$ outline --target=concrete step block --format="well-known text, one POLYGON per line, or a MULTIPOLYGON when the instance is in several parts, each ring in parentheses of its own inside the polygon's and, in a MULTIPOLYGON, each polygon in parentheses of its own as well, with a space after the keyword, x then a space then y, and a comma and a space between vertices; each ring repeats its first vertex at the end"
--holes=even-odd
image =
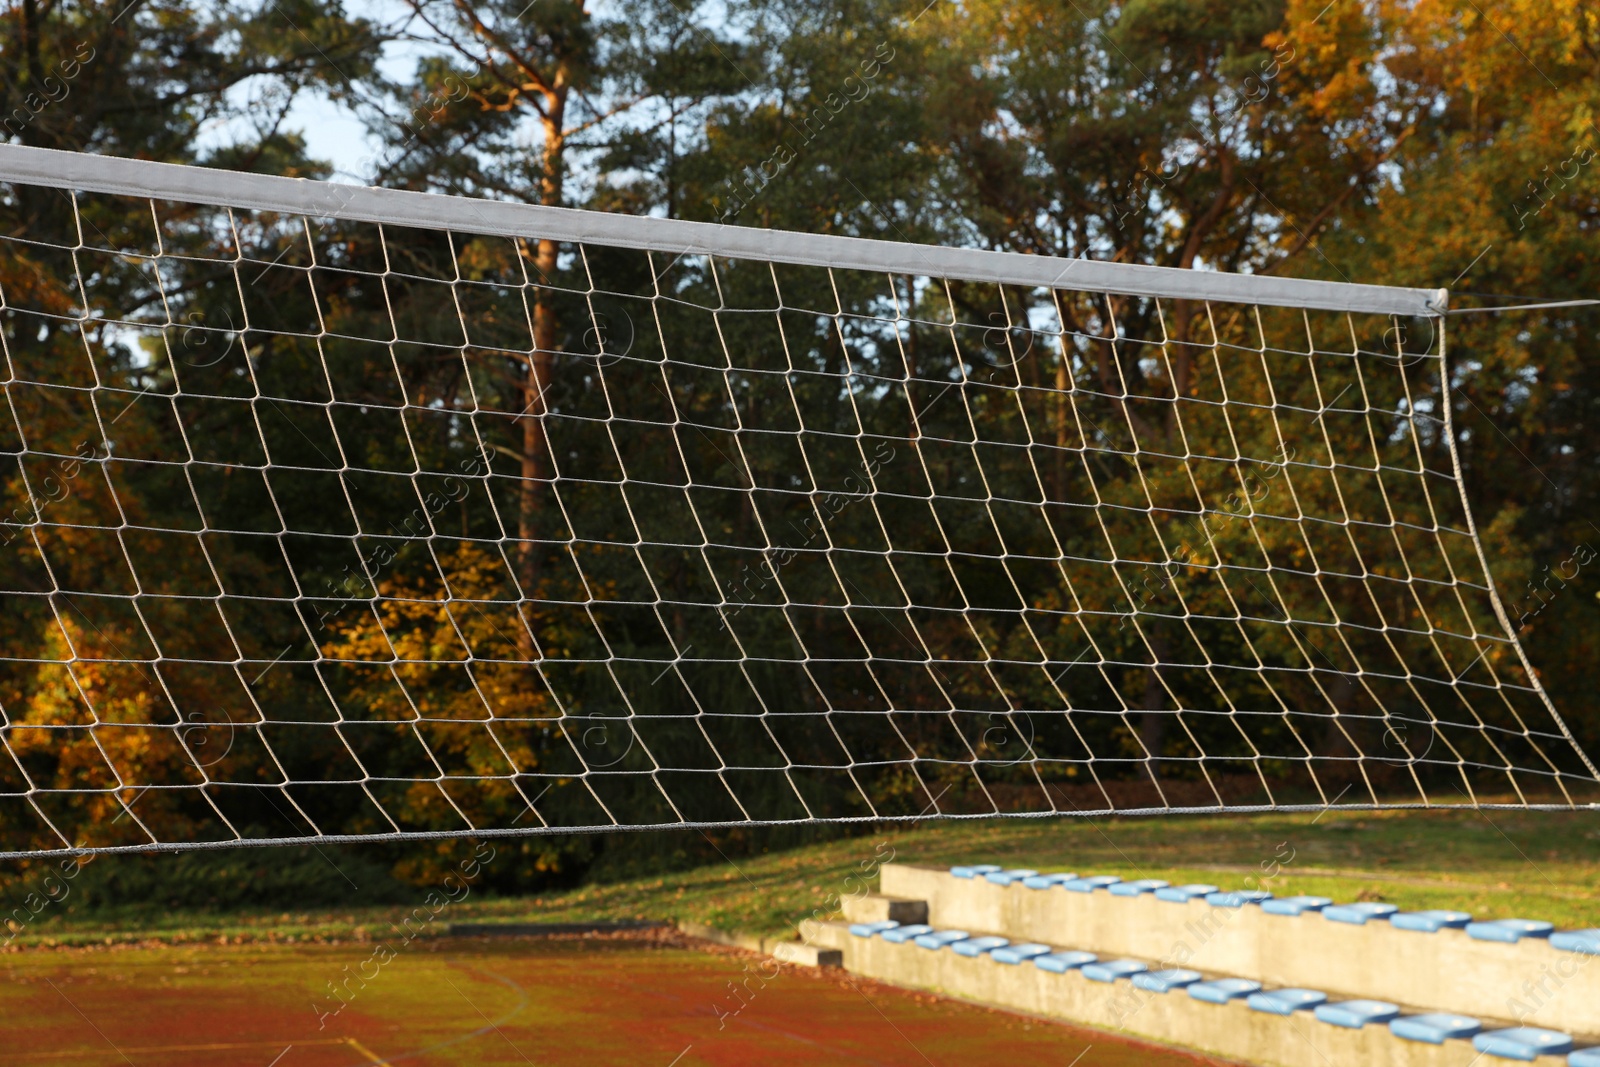
MULTIPOLYGON (((844 949, 849 943, 852 937, 847 923, 822 921, 806 919, 797 924, 801 942, 811 945, 834 949, 844 949)), ((768 952, 774 942, 769 941, 768 952)))
POLYGON ((927 923, 928 905, 926 900, 904 898, 880 894, 868 894, 863 896, 843 898, 842 909, 847 922, 864 923, 886 921, 894 921, 904 924, 927 923))
POLYGON ((770 946, 771 956, 781 962, 814 967, 840 967, 844 964, 842 952, 838 949, 800 942, 776 942, 770 946))

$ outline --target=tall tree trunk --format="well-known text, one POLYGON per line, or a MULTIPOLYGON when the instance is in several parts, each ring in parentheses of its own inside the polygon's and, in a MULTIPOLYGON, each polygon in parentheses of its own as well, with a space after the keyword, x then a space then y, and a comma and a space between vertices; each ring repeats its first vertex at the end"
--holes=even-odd
MULTIPOLYGON (((525 604, 538 596, 543 551, 539 542, 542 489, 551 476, 546 428, 547 392, 551 382, 553 356, 557 340, 557 323, 549 292, 557 267, 558 243, 549 238, 538 240, 533 260, 539 287, 535 289, 532 313, 533 348, 523 387, 522 438, 520 476, 518 578, 525 604)), ((559 207, 562 200, 565 91, 549 99, 544 125, 543 173, 540 185, 540 204, 559 207)), ((532 609, 525 607, 525 624, 518 633, 519 656, 526 661, 535 658, 532 609)))
MULTIPOLYGON (((907 342, 904 350, 905 370, 905 396, 908 413, 915 413, 915 382, 920 364, 920 334, 915 317, 916 292, 914 278, 906 275, 906 313, 908 320, 907 342)), ((912 417, 908 436, 914 441, 920 438, 920 423, 912 417)))
POLYGON ((1143 710, 1140 721, 1139 738, 1147 753, 1147 770, 1153 783, 1158 783, 1161 775, 1161 752, 1170 714, 1167 710, 1166 692, 1160 673, 1169 656, 1168 644, 1153 626, 1146 638, 1156 662, 1145 669, 1145 682, 1141 702, 1143 710))
POLYGON ((1065 502, 1067 498, 1067 450, 1069 442, 1068 414, 1069 392, 1071 386, 1070 373, 1070 361, 1063 341, 1058 356, 1055 378, 1055 437, 1056 451, 1052 460, 1055 501, 1065 502))

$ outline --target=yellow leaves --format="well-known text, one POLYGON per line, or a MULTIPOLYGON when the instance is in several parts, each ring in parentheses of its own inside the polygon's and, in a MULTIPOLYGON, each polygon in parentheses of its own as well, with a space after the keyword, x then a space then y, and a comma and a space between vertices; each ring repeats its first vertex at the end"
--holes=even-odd
POLYGON ((516 259, 513 246, 507 242, 481 238, 465 241, 458 258, 458 262, 464 276, 476 281, 501 277, 513 277, 516 270, 516 259))
POLYGON ((392 726, 362 727, 372 742, 371 759, 397 760, 390 773, 442 779, 413 781, 393 803, 406 819, 425 825, 459 825, 462 811, 476 825, 504 825, 526 807, 508 776, 537 769, 543 760, 540 727, 555 711, 530 668, 518 662, 513 624, 493 602, 508 600, 503 568, 493 553, 466 543, 439 557, 395 561, 393 573, 375 576, 378 605, 338 616, 335 634, 321 646, 324 657, 342 662, 339 703, 354 720, 388 720, 392 726))
POLYGON ((1439 0, 1419 3, 1388 0, 1378 8, 1385 66, 1427 88, 1471 98, 1474 111, 1481 107, 1486 119, 1527 110, 1529 104, 1579 80, 1585 80, 1596 36, 1595 15, 1573 0, 1509 0, 1491 5, 1464 0, 1439 0))
POLYGON ((0 287, 7 295, 7 302, 10 306, 34 308, 65 318, 74 318, 74 301, 69 288, 54 281, 53 272, 45 268, 29 254, 25 246, 12 242, 7 245, 8 255, 0 260, 0 287))
POLYGON ((86 725, 103 722, 142 724, 173 721, 154 679, 145 671, 107 663, 92 657, 117 655, 117 639, 100 629, 91 633, 68 617, 49 625, 38 652, 40 658, 55 662, 39 669, 21 715, 15 721, 35 725, 86 725))
MULTIPOLYGON (((50 662, 36 668, 12 714, 6 744, 26 763, 34 783, 47 788, 93 790, 68 801, 76 816, 58 816, 69 833, 77 820, 111 834, 139 834, 136 821, 123 818, 123 803, 138 800, 138 818, 176 835, 191 833, 178 796, 171 791, 139 789, 150 784, 177 785, 199 781, 192 762, 180 739, 178 720, 153 666, 117 663, 139 639, 108 620, 91 625, 67 613, 59 623, 48 622, 35 653, 50 662), (104 791, 122 785, 120 796, 104 791)), ((208 709, 224 706, 219 695, 192 680, 177 685, 180 696, 208 709)))
POLYGON ((323 645, 323 655, 336 659, 387 662, 395 661, 433 664, 452 661, 466 663, 475 653, 462 640, 502 644, 501 654, 515 647, 513 635, 502 632, 475 602, 505 597, 498 561, 479 546, 464 543, 442 560, 444 583, 439 583, 437 574, 418 575, 405 573, 381 578, 376 582, 381 599, 374 615, 370 610, 352 614, 336 626, 337 636, 323 645))

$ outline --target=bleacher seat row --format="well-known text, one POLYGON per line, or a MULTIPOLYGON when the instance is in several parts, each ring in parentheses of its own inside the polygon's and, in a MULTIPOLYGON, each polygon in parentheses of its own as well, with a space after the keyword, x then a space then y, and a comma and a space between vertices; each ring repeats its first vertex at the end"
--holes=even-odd
POLYGON ((1174 886, 1161 880, 1149 879, 1126 882, 1112 875, 1083 876, 1065 872, 1044 874, 1030 869, 1003 869, 996 865, 953 866, 949 872, 957 878, 981 878, 1000 885, 1019 883, 1033 890, 1057 888, 1088 894, 1103 888, 1116 896, 1153 895, 1155 899, 1182 904, 1201 897, 1214 906, 1233 907, 1255 904, 1268 914, 1297 916, 1314 911, 1331 921, 1360 925, 1375 919, 1387 920, 1397 929, 1433 933, 1446 928, 1463 929, 1468 936, 1478 940, 1512 943, 1524 938, 1547 938, 1553 948, 1600 956, 1600 928, 1556 932, 1552 924, 1543 920, 1515 919, 1476 921, 1468 913, 1442 910, 1402 912, 1393 904, 1364 902, 1340 905, 1325 897, 1301 896, 1278 898, 1262 890, 1224 891, 1213 885, 1197 884, 1174 886))
MULTIPOLYGON (((1453 1038, 1469 1039, 1481 1054, 1529 1062, 1541 1056, 1567 1055, 1569 1067, 1600 1067, 1600 1046, 1575 1050, 1571 1034, 1524 1025, 1486 1031, 1478 1018, 1444 1012, 1430 1012, 1405 1016, 1398 1005, 1382 1001, 1354 999, 1335 1003, 1323 991, 1297 988, 1265 990, 1259 982, 1241 978, 1205 979, 1199 972, 1180 968, 1153 970, 1143 961, 1131 959, 1100 960, 1094 952, 1060 949, 1032 942, 1014 945, 1001 936, 974 937, 961 930, 937 930, 925 924, 901 928, 897 923, 852 924, 849 932, 858 937, 875 937, 937 951, 947 948, 964 956, 985 956, 998 963, 1014 965, 1025 963, 1056 974, 1076 973, 1087 980, 1105 982, 1127 980, 1145 992, 1164 994, 1182 990, 1193 999, 1219 1005, 1242 997, 1252 1010, 1286 1016, 1306 1011, 1325 1024, 1356 1029, 1381 1022, 1398 1038, 1437 1044, 1453 1038)), ((1467 913, 1442 910, 1403 912, 1392 904, 1369 902, 1338 904, 1327 898, 1307 896, 1279 898, 1260 890, 1226 892, 1216 886, 1199 884, 1176 886, 1152 878, 1126 882, 1112 875, 1088 876, 986 865, 953 866, 949 873, 958 878, 980 878, 1002 886, 1019 884, 1035 891, 1104 892, 1123 897, 1150 895, 1159 900, 1183 904, 1198 899, 1221 908, 1259 907, 1263 913, 1288 916, 1319 914, 1327 921, 1357 925, 1385 921, 1396 929, 1428 934, 1454 928, 1479 941, 1509 943, 1538 938, 1563 951, 1600 956, 1600 929, 1556 931, 1550 922, 1522 919, 1476 921, 1467 913)))

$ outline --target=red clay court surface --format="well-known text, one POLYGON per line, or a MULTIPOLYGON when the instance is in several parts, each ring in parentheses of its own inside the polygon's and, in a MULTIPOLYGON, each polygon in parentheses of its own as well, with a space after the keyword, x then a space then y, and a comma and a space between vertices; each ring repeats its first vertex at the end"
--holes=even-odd
POLYGON ((327 985, 373 958, 373 944, 167 946, 96 950, 37 950, 0 956, 0 1064, 143 1067, 349 1067, 401 1063, 409 1067, 633 1064, 662 1067, 780 1063, 878 1065, 1005 1064, 1027 1060, 1079 1067, 1192 1067, 1214 1060, 906 991, 837 973, 786 967, 761 984, 779 966, 750 954, 708 951, 632 938, 612 940, 454 939, 405 947, 380 967, 368 963, 369 981, 319 1030, 318 1009, 333 1006, 327 985), (731 989, 749 978, 742 1009, 731 989))

